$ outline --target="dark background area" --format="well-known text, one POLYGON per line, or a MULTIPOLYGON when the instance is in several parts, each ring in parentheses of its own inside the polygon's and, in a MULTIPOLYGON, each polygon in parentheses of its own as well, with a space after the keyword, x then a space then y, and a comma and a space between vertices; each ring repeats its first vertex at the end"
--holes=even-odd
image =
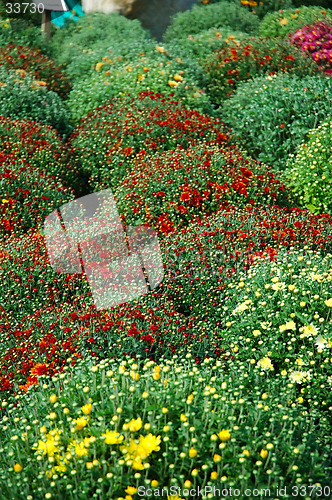
POLYGON ((160 41, 163 34, 170 22, 171 17, 177 13, 177 12, 184 11, 191 8, 198 1, 194 0, 138 0, 134 5, 132 13, 126 17, 133 19, 139 19, 145 29, 149 30, 152 36, 156 37, 160 41))

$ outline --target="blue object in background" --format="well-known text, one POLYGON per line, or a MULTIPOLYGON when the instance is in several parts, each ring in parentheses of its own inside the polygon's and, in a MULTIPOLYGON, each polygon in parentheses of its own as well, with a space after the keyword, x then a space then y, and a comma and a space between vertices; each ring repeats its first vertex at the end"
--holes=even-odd
POLYGON ((77 0, 65 0, 66 3, 69 9, 67 12, 58 12, 52 11, 51 16, 52 23, 59 27, 62 27, 68 19, 74 20, 74 21, 78 20, 79 16, 80 16, 84 15, 84 13, 81 6, 78 2, 77 0))

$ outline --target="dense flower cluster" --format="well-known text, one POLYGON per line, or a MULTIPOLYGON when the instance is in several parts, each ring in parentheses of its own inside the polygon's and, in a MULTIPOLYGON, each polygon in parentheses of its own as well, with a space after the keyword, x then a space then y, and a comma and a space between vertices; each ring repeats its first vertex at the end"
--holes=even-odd
POLYGON ((287 203, 287 194, 285 186, 278 180, 268 167, 253 160, 243 151, 239 151, 233 146, 225 146, 203 142, 196 142, 186 149, 179 147, 174 151, 166 152, 157 156, 140 155, 133 162, 132 171, 122 181, 114 194, 125 223, 130 224, 140 221, 157 229, 161 235, 166 235, 187 224, 194 219, 214 212, 219 208, 231 204, 235 204, 240 207, 249 203, 253 205, 276 201, 281 205, 287 203))
POLYGON ((286 72, 300 76, 308 75, 317 73, 315 65, 309 62, 307 58, 291 46, 287 40, 279 39, 271 39, 253 37, 243 39, 242 41, 232 40, 224 47, 209 56, 206 62, 206 70, 210 78, 210 82, 208 86, 214 103, 220 104, 224 98, 232 94, 238 83, 260 75, 267 74, 272 75, 278 72, 286 72))
MULTIPOLYGON (((62 302, 58 301, 57 306, 62 308, 61 314, 52 306, 44 307, 33 314, 26 314, 20 320, 15 318, 10 311, 2 312, 2 322, 0 332, 2 340, 0 366, 0 389, 8 398, 9 393, 25 393, 30 386, 38 384, 38 376, 47 374, 52 375, 61 369, 69 355, 74 359, 82 357, 82 344, 93 347, 84 349, 85 354, 94 352, 96 346, 89 342, 90 335, 84 335, 86 329, 82 326, 90 317, 94 317, 93 312, 81 311, 68 302, 62 302)), ((44 292, 43 299, 50 296, 49 303, 55 302, 51 299, 56 295, 56 284, 49 282, 43 276, 44 292)), ((37 295, 31 273, 28 282, 35 300, 37 295)), ((63 280, 62 286, 69 291, 68 283, 63 280)), ((15 273, 10 273, 12 277, 15 273)), ((28 293, 25 298, 27 301, 28 293)))
POLYGON ((317 128, 309 132, 307 142, 303 142, 299 147, 295 155, 290 155, 287 168, 284 174, 285 181, 292 191, 298 205, 308 208, 311 212, 318 213, 331 213, 332 209, 331 196, 331 186, 329 180, 332 174, 332 122, 328 123, 326 122, 317 128))
POLYGON ((215 140, 220 143, 228 140, 225 128, 220 120, 201 114, 196 111, 186 109, 183 104, 163 95, 152 92, 141 93, 135 98, 113 98, 108 104, 89 113, 80 123, 70 138, 70 146, 79 168, 86 176, 90 177, 90 184, 94 189, 99 181, 106 185, 116 186, 125 174, 132 169, 133 160, 138 153, 151 153, 174 149, 178 145, 185 147, 195 139, 215 140))
POLYGON ((165 47, 152 42, 145 42, 144 48, 138 44, 132 52, 127 51, 118 55, 111 50, 95 64, 93 73, 77 80, 70 95, 69 102, 74 118, 78 121, 91 111, 98 107, 109 102, 112 97, 130 95, 135 97, 138 93, 151 91, 169 96, 175 96, 176 101, 181 98, 187 109, 194 109, 204 113, 212 112, 211 103, 203 85, 202 70, 188 57, 179 57, 175 51, 168 52, 165 47))
POLYGON ((211 27, 213 28, 206 29, 182 39, 180 45, 176 39, 172 40, 165 44, 165 50, 170 51, 174 51, 178 53, 180 57, 187 56, 199 63, 200 66, 204 67, 206 63, 206 58, 210 56, 216 51, 226 46, 235 39, 240 40, 250 35, 239 31, 234 31, 229 27, 219 28, 211 27))
POLYGON ((262 370, 279 371, 282 376, 287 376, 289 380, 305 388, 301 393, 303 402, 315 395, 320 402, 322 412, 331 408, 332 398, 322 389, 326 388, 332 373, 330 360, 332 345, 331 330, 329 324, 331 316, 332 298, 332 256, 329 252, 324 257, 305 246, 301 251, 282 251, 273 262, 260 260, 248 270, 246 275, 240 275, 237 283, 229 283, 218 329, 222 338, 221 345, 226 349, 230 347, 237 357, 242 360, 252 357, 252 364, 257 362, 262 370))
POLYGON ((73 177, 66 162, 66 150, 56 130, 49 126, 27 120, 11 120, 10 118, 0 117, 0 144, 2 157, 6 156, 7 158, 28 160, 29 166, 41 170, 62 180, 66 180, 69 182, 70 176, 73 177))
POLYGON ((287 483, 300 486, 310 472, 311 480, 323 488, 327 486, 331 469, 328 444, 321 441, 329 431, 328 418, 322 416, 315 406, 318 400, 314 399, 309 412, 305 403, 306 393, 299 395, 299 384, 291 383, 287 375, 268 376, 268 361, 262 357, 260 366, 235 359, 227 371, 222 362, 208 359, 198 368, 189 353, 185 360, 164 360, 143 362, 140 358, 97 361, 88 358, 82 361, 69 358, 60 375, 40 378, 41 385, 36 392, 31 387, 25 397, 16 397, 15 406, 2 400, 3 424, 0 483, 3 492, 17 498, 21 495, 52 499, 58 495, 67 500, 73 496, 80 500, 91 494, 102 498, 109 494, 114 498, 133 500, 143 479, 148 489, 163 488, 169 500, 175 498, 166 492, 171 486, 184 489, 222 484, 223 489, 255 489, 269 485, 270 489, 279 487, 281 475, 287 483), (321 425, 316 430, 315 421, 318 417, 321 425))
POLYGON ((41 80, 35 80, 31 74, 21 69, 13 70, 0 65, 0 115, 14 119, 26 119, 31 120, 52 126, 57 129, 60 135, 64 136, 72 131, 71 116, 68 108, 59 95, 52 91, 48 91, 46 82, 41 80))
POLYGON ((320 22, 313 25, 307 25, 296 31, 294 35, 290 37, 290 42, 301 49, 303 53, 310 54, 313 60, 317 63, 319 68, 329 75, 332 75, 332 25, 325 22, 320 22))
POLYGON ((293 34, 304 26, 310 24, 314 24, 321 21, 330 23, 332 20, 332 9, 322 9, 322 7, 316 6, 304 6, 304 5, 297 8, 292 8, 284 10, 281 9, 277 11, 268 13, 263 19, 259 26, 258 33, 259 31, 260 36, 269 37, 277 37, 281 36, 286 37, 290 34, 293 34))
POLYGON ((17 69, 26 71, 30 73, 34 76, 35 80, 45 82, 48 89, 58 93, 61 97, 66 98, 71 88, 70 80, 61 67, 59 67, 50 59, 46 56, 42 54, 40 50, 24 47, 20 45, 9 44, 0 49, 0 66, 12 69, 17 69))
POLYGON ((114 56, 118 56, 130 53, 132 49, 141 46, 140 52, 144 50, 146 41, 151 41, 151 37, 148 31, 143 28, 139 20, 135 19, 129 19, 117 12, 105 15, 99 12, 92 12, 80 17, 75 23, 67 23, 60 29, 56 31, 49 42, 48 47, 52 52, 52 57, 62 66, 66 67, 66 70, 73 81, 80 80, 91 73, 98 62, 111 50, 114 56))
POLYGON ((302 247, 306 245, 324 252, 332 250, 332 219, 327 216, 310 216, 305 210, 254 209, 250 206, 250 210, 229 209, 191 225, 175 237, 170 234, 161 245, 165 266, 165 278, 156 292, 150 293, 141 298, 105 312, 95 312, 86 279, 78 275, 58 275, 48 264, 44 239, 39 233, 31 233, 23 239, 11 238, 2 250, 2 296, 3 314, 1 323, 1 387, 4 392, 19 386, 23 391, 37 382, 36 374, 58 370, 68 355, 79 357, 88 353, 106 358, 113 353, 140 355, 157 360, 162 356, 171 357, 176 353, 183 357, 189 348, 198 363, 207 355, 229 359, 216 333, 220 318, 220 305, 223 301, 225 284, 233 282, 237 272, 248 269, 256 257, 275 256, 280 248, 302 247))
POLYGON ((281 249, 302 248, 306 245, 310 248, 324 253, 332 250, 332 218, 328 216, 314 216, 304 210, 273 207, 253 207, 249 205, 241 210, 230 207, 226 210, 221 210, 213 215, 191 224, 176 235, 168 235, 164 242, 166 269, 167 278, 164 285, 177 310, 186 315, 198 337, 205 335, 205 345, 207 350, 210 340, 217 352, 222 353, 220 342, 215 336, 223 301, 225 286, 234 280, 240 272, 246 272, 257 258, 271 257, 272 261, 281 249))
POLYGON ((192 9, 180 12, 173 17, 172 22, 168 27, 163 36, 164 42, 169 42, 175 39, 180 40, 194 34, 198 33, 209 28, 223 28, 228 27, 234 30, 242 31, 246 33, 254 33, 257 29, 259 25, 259 18, 250 12, 243 6, 235 2, 222 1, 218 1, 218 3, 204 6, 202 5, 194 5, 192 9))
POLYGON ((0 234, 9 234, 13 232, 18 233, 23 232, 32 227, 39 227, 44 223, 44 218, 58 206, 74 198, 73 191, 69 188, 65 188, 58 180, 42 171, 32 167, 26 161, 13 159, 13 155, 0 155, 0 171, 1 191, 0 214, 1 221, 0 228, 0 234))
MULTIPOLYGON (((95 311, 90 311, 83 301, 81 306, 79 298, 89 297, 90 292, 84 277, 59 274, 53 270, 49 263, 45 246, 45 240, 41 233, 32 228, 25 236, 11 234, 2 244, 0 271, 3 286, 1 290, 0 363, 1 391, 18 390, 20 385, 22 390, 26 390, 29 385, 36 383, 38 374, 48 373, 60 366, 68 355, 80 355, 80 345, 85 346, 85 341, 80 342, 80 337, 89 339, 91 335, 84 336, 86 323, 95 311), (70 328, 76 320, 75 328, 70 328)), ((47 215, 53 208, 49 205, 46 210, 47 215)), ((93 345, 87 341, 86 346, 93 345)))

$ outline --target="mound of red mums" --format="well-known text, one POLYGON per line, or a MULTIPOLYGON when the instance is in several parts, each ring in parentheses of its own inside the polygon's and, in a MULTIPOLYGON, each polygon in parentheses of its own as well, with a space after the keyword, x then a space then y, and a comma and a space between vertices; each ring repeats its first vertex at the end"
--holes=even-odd
POLYGON ((0 145, 2 157, 19 159, 28 160, 30 166, 35 168, 64 181, 69 182, 70 176, 75 175, 69 171, 66 160, 67 152, 56 130, 49 126, 28 120, 13 120, 9 118, 0 116, 0 145))
POLYGON ((71 89, 71 84, 69 78, 63 69, 45 55, 42 54, 40 50, 13 44, 8 44, 4 47, 0 48, 0 66, 4 66, 10 69, 22 70, 31 73, 37 81, 45 82, 48 89, 57 93, 63 98, 66 98, 71 89))
POLYGON ((155 290, 136 300, 105 311, 96 312, 85 277, 81 275, 57 275, 48 264, 43 236, 33 231, 22 239, 11 239, 1 256, 2 280, 7 276, 2 299, 0 331, 2 342, 0 346, 0 387, 4 392, 23 390, 38 381, 38 374, 59 371, 68 357, 76 358, 90 354, 99 358, 124 355, 155 359, 181 354, 188 344, 198 363, 208 356, 224 357, 217 332, 219 313, 227 283, 236 279, 237 270, 246 270, 253 262, 255 256, 273 259, 280 248, 300 248, 305 246, 325 252, 332 251, 332 216, 314 215, 296 208, 256 207, 249 205, 241 209, 230 207, 194 223, 161 241, 161 247, 165 268, 165 279, 155 290))
POLYGON ((182 104, 158 93, 150 92, 141 92, 136 98, 124 97, 114 97, 109 104, 102 106, 91 112, 82 120, 70 138, 69 144, 73 158, 73 163, 77 164, 80 171, 89 178, 90 185, 95 189, 100 187, 100 183, 114 187, 131 168, 134 157, 139 153, 144 152, 151 153, 174 149, 179 145, 185 148, 194 140, 203 139, 207 141, 213 140, 220 144, 228 139, 223 123, 216 119, 185 108, 182 104))
POLYGON ((132 161, 132 171, 122 181, 114 194, 119 210, 126 224, 134 224, 143 223, 155 228, 163 236, 173 232, 202 216, 212 214, 222 207, 230 205, 242 206, 277 202, 281 206, 289 203, 289 195, 284 185, 277 178, 270 168, 251 158, 243 151, 238 150, 235 146, 230 146, 197 141, 186 149, 179 147, 175 150, 156 155, 140 154, 132 161))
POLYGON ((209 81, 208 86, 212 100, 215 104, 220 105, 223 99, 233 94, 239 83, 264 74, 272 75, 278 72, 289 72, 299 76, 303 76, 315 74, 319 72, 317 66, 300 51, 286 40, 281 38, 272 39, 266 38, 251 37, 239 40, 233 39, 229 39, 226 45, 208 57, 205 67, 209 77, 209 81))
POLYGON ((18 234, 26 231, 32 227, 39 227, 43 223, 46 216, 59 206, 73 199, 74 194, 72 189, 64 187, 58 180, 42 171, 30 166, 28 162, 21 159, 17 159, 11 154, 0 154, 0 178, 1 188, 0 211, 0 234, 9 234, 13 233, 18 234))

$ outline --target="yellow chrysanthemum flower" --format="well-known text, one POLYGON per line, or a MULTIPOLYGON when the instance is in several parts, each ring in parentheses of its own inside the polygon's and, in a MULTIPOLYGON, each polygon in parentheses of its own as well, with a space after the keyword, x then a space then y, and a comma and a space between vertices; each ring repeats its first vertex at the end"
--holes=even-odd
POLYGON ((231 436, 229 430, 221 429, 223 430, 218 433, 217 434, 221 441, 225 441, 229 440, 231 436))
POLYGON ((289 22, 287 18, 282 18, 281 20, 280 18, 279 24, 282 26, 286 25, 289 22))
POLYGON ((140 430, 142 426, 142 421, 140 417, 135 420, 136 419, 132 419, 128 424, 128 427, 131 432, 134 432, 140 430))
POLYGON ((81 407, 82 412, 86 415, 90 414, 92 410, 92 404, 90 403, 87 404, 81 407))
POLYGON ((137 488, 132 486, 128 486, 126 490, 124 491, 130 495, 134 495, 137 491, 137 488))
POLYGON ((183 80, 183 77, 177 74, 175 74, 173 78, 174 78, 175 81, 180 82, 183 80))
POLYGON ((168 83, 169 86, 172 87, 176 87, 180 84, 178 83, 177 82, 173 80, 169 80, 168 83))
POLYGON ((40 440, 38 441, 38 445, 37 452, 40 454, 46 455, 46 453, 49 457, 54 456, 55 453, 59 451, 58 447, 56 445, 54 440, 49 440, 48 438, 47 442, 42 441, 40 440))
POLYGON ((96 71, 100 71, 104 65, 104 63, 100 62, 96 64, 95 69, 96 71))
POLYGON ((76 430, 80 430, 84 428, 87 424, 89 419, 84 417, 81 417, 73 421, 76 430))
POLYGON ((110 431, 107 429, 105 433, 106 434, 102 434, 102 438, 105 438, 105 443, 108 444, 119 444, 123 442, 124 436, 119 433, 115 431, 110 431))
POLYGON ((73 455, 74 454, 79 457, 82 457, 88 454, 88 450, 87 449, 84 445, 84 442, 78 442, 74 440, 69 445, 67 449, 68 452, 73 455))
POLYGON ((257 364, 261 369, 265 370, 269 370, 273 369, 273 366, 270 358, 269 357, 265 357, 261 359, 260 359, 257 364))
POLYGON ((161 441, 161 436, 154 436, 153 434, 149 433, 146 437, 140 436, 139 444, 145 451, 148 455, 154 451, 159 451, 160 449, 159 445, 161 441))

